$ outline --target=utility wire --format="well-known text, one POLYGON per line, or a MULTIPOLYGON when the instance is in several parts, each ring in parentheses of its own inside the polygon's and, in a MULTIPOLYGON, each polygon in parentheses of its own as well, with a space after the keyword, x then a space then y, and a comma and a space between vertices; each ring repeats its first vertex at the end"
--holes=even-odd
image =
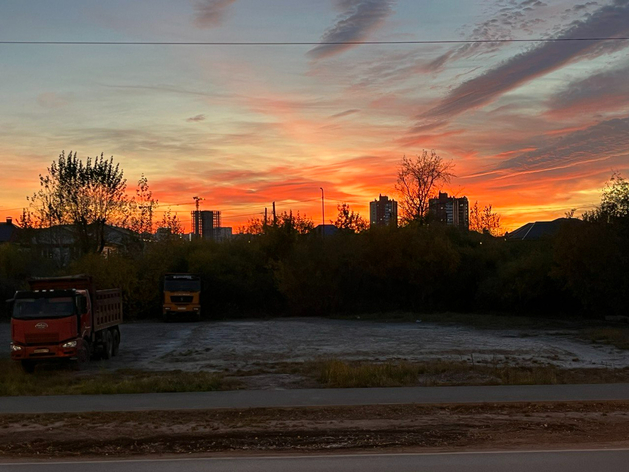
POLYGON ((452 44, 495 43, 528 43, 532 42, 545 43, 552 42, 627 41, 629 37, 593 37, 591 38, 541 38, 519 39, 494 39, 472 40, 420 40, 398 41, 349 41, 327 42, 228 42, 221 41, 209 42, 195 42, 141 41, 15 41, 9 40, 0 42, 4 45, 61 45, 68 46, 72 45, 121 46, 315 46, 338 45, 395 45, 452 44))

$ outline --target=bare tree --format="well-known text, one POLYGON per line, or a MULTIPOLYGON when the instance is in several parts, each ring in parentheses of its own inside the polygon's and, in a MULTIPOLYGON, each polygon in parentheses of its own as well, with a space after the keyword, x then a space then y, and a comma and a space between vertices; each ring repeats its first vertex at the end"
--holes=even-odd
POLYGON ((415 221, 421 224, 425 223, 429 208, 429 199, 436 195, 439 185, 449 183, 453 175, 452 170, 455 164, 444 160, 434 151, 423 150, 421 154, 413 158, 403 157, 398 173, 396 189, 401 195, 400 207, 402 220, 408 223, 415 221))

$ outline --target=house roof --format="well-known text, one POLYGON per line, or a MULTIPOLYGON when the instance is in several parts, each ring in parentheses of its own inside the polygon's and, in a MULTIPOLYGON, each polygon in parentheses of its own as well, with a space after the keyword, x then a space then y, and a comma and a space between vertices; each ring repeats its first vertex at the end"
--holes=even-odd
POLYGON ((4 243, 14 241, 20 228, 11 223, 0 223, 0 243, 4 243))
POLYGON ((331 236, 337 233, 338 233, 339 230, 335 225, 331 224, 326 224, 324 225, 320 225, 316 226, 314 232, 320 234, 323 232, 324 237, 325 236, 331 236))
MULTIPOLYGON (((71 225, 58 225, 53 227, 37 229, 33 231, 33 235, 32 242, 38 244, 52 244, 71 245, 76 243, 76 234, 71 225)), ((134 236, 138 236, 133 232, 126 229, 117 227, 110 225, 105 225, 104 234, 106 245, 111 246, 123 246, 134 236)))
POLYGON ((559 218, 551 221, 541 221, 529 223, 511 232, 506 235, 507 239, 512 240, 537 240, 546 237, 554 236, 559 230, 562 225, 568 223, 573 224, 577 224, 581 223, 581 220, 570 218, 559 218))

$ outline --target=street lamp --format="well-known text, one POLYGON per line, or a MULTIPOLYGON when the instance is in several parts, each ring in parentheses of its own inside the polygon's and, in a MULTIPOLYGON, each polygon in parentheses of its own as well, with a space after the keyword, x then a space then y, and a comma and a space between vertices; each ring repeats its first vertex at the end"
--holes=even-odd
POLYGON ((325 208, 324 191, 323 187, 320 187, 321 192, 322 210, 322 236, 326 235, 325 234, 325 208))

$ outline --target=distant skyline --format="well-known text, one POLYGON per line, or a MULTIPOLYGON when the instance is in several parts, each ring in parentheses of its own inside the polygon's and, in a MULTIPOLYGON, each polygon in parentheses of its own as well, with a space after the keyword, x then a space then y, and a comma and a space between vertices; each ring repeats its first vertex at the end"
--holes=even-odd
POLYGON ((629 0, 568 1, 556 0, 146 0, 56 0, 4 0, 0 5, 0 41, 258 42, 307 42, 313 45, 247 46, 83 45, 0 44, 0 219, 18 217, 27 197, 39 188, 38 177, 62 150, 77 152, 80 157, 111 154, 124 170, 131 193, 143 172, 160 204, 156 220, 171 206, 189 228, 194 195, 205 197, 201 209, 222 211, 223 225, 238 228, 276 201, 279 212, 291 209, 321 222, 320 186, 326 190, 326 220, 335 220, 337 203, 346 202, 368 219, 370 202, 381 194, 400 200, 394 189, 397 168, 402 158, 431 148, 455 164, 456 179, 440 190, 488 205, 501 214, 504 228, 509 231, 531 221, 554 219, 575 207, 577 216, 599 202, 602 188, 614 170, 629 178, 629 41, 586 41, 368 45, 319 43, 329 42, 629 37, 629 0))

